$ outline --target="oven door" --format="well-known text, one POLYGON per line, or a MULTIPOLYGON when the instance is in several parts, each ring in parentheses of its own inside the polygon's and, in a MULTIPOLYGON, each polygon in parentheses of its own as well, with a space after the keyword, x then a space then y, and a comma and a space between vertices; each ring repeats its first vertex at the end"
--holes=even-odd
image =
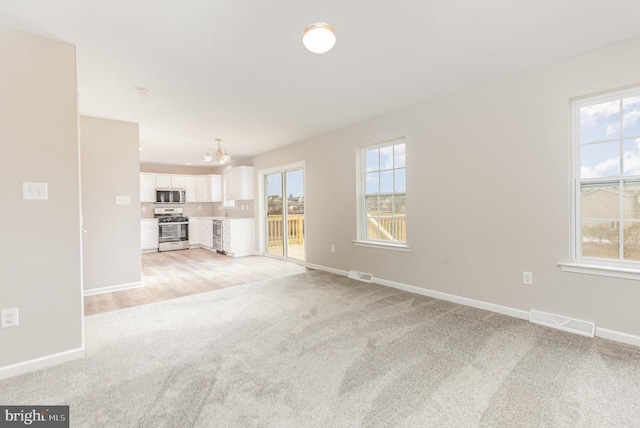
POLYGON ((159 243, 167 242, 171 242, 188 241, 188 222, 176 222, 172 223, 159 223, 159 243))

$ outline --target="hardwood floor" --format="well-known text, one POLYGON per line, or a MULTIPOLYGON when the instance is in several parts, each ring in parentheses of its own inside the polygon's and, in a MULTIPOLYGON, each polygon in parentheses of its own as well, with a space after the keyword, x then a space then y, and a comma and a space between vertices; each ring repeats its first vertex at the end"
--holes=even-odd
POLYGON ((295 263, 266 257, 250 256, 234 258, 221 255, 207 250, 197 248, 183 251, 148 253, 142 253, 142 281, 145 287, 84 297, 85 315, 91 315, 175 298, 263 280, 277 278, 305 272, 306 268, 295 263))

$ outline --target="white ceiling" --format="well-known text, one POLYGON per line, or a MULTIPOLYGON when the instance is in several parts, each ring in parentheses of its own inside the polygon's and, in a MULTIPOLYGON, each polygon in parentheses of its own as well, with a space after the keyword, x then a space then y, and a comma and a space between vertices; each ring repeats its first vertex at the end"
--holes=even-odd
POLYGON ((1 0, 0 5, 0 26, 21 30, 76 45, 81 114, 140 123, 141 162, 203 165, 202 156, 218 136, 233 159, 254 155, 408 107, 531 68, 639 36, 640 0, 353 0, 327 0, 312 2, 301 0, 108 0, 1 0), (323 20, 336 28, 337 43, 333 50, 321 56, 307 51, 301 43, 304 27, 323 20), (135 87, 149 88, 151 96, 141 97, 135 87))

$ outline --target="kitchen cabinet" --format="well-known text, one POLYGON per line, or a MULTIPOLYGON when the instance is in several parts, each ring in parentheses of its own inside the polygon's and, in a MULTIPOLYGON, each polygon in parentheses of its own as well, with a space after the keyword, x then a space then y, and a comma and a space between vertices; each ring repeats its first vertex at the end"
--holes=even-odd
POLYGON ((181 175, 159 174, 155 174, 156 178, 156 188, 175 189, 186 189, 186 175, 181 175))
POLYGON ((225 200, 249 200, 254 199, 254 167, 240 166, 224 171, 224 180, 225 200))
POLYGON ((211 218, 202 218, 199 225, 200 231, 200 244, 201 246, 209 249, 213 249, 213 223, 211 218))
POLYGON ((156 183, 156 174, 148 173, 140 173, 140 202, 155 202, 156 194, 155 195, 156 183))
POLYGON ((185 189, 186 187, 186 175, 172 175, 171 178, 171 186, 172 188, 185 189))
POLYGON ((165 174, 156 174, 156 188, 162 188, 167 189, 171 188, 171 175, 165 174))
POLYGON ((200 222, 200 218, 190 218, 189 221, 188 230, 190 245, 191 247, 200 245, 200 227, 199 229, 200 222))
POLYGON ((223 248, 228 256, 237 257, 251 255, 255 253, 254 234, 254 218, 243 218, 241 219, 225 219, 223 222, 223 248))
POLYGON ((210 202, 219 202, 223 201, 223 179, 222 175, 214 174, 209 175, 210 193, 210 202))
POLYGON ((222 175, 215 174, 203 175, 176 175, 140 172, 140 197, 141 202, 156 202, 156 188, 170 189, 186 189, 186 202, 219 202, 223 201, 223 180, 222 175))
POLYGON ((141 249, 144 251, 157 251, 159 242, 159 228, 157 219, 142 219, 141 222, 141 249))
POLYGON ((185 176, 186 203, 187 202, 196 202, 196 200, 195 177, 193 176, 185 176))
POLYGON ((219 202, 223 200, 222 193, 222 175, 212 174, 210 175, 204 175, 194 176, 195 194, 195 202, 219 202))
POLYGON ((195 202, 210 202, 210 197, 209 195, 210 191, 209 184, 209 180, 208 176, 204 175, 194 176, 195 186, 195 202))

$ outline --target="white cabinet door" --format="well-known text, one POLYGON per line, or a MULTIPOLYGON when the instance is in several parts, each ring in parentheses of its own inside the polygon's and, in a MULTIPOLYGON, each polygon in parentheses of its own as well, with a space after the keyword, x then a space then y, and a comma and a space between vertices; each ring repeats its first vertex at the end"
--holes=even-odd
POLYGON ((201 245, 212 250, 213 246, 213 225, 211 219, 202 219, 200 224, 201 232, 201 245))
POLYGON ((195 202, 197 201, 196 197, 195 178, 194 176, 185 176, 186 201, 187 202, 195 202))
POLYGON ((156 175, 151 173, 140 173, 140 202, 155 202, 156 175))
POLYGON ((235 257, 244 256, 254 254, 255 250, 254 245, 254 219, 230 219, 228 220, 224 220, 223 237, 224 248, 227 253, 227 255, 235 257))
POLYGON ((209 176, 210 198, 210 202, 219 202, 223 201, 222 175, 213 174, 209 176))
POLYGON ((185 189, 186 187, 186 176, 184 175, 175 175, 171 176, 171 186, 172 188, 185 189))
POLYGON ((159 233, 157 220, 141 220, 141 250, 158 250, 159 233))
POLYGON ((225 198, 228 200, 249 200, 254 199, 253 182, 254 168, 252 167, 241 166, 241 167, 232 168, 224 172, 224 180, 225 198))
POLYGON ((156 174, 156 187, 159 188, 171 188, 171 175, 165 174, 156 174))
POLYGON ((189 235, 190 246, 195 246, 201 244, 200 239, 200 229, 199 227, 200 223, 200 219, 189 219, 188 231, 189 235))
POLYGON ((195 200, 198 202, 210 202, 210 197, 209 176, 205 175, 195 176, 195 200))
POLYGON ((234 189, 234 169, 224 170, 223 176, 224 196, 224 200, 235 200, 234 189))

